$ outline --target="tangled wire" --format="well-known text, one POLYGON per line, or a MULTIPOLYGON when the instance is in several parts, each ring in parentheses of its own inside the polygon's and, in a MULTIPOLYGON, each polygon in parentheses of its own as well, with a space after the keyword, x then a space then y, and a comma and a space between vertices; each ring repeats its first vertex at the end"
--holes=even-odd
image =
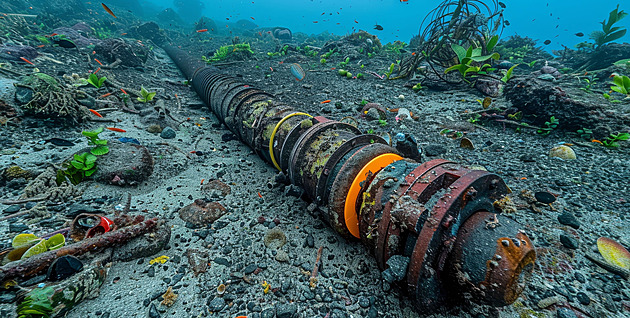
POLYGON ((445 0, 434 9, 428 13, 421 23, 419 35, 415 38, 418 39, 417 50, 422 53, 408 56, 401 62, 397 75, 391 79, 407 77, 411 75, 422 60, 427 62, 435 74, 442 78, 442 72, 435 71, 435 66, 447 67, 457 64, 456 54, 451 48, 451 44, 457 44, 464 47, 475 46, 483 49, 483 54, 487 54, 486 49, 487 42, 495 35, 501 35, 505 22, 502 8, 497 0, 486 1, 482 0, 445 0))

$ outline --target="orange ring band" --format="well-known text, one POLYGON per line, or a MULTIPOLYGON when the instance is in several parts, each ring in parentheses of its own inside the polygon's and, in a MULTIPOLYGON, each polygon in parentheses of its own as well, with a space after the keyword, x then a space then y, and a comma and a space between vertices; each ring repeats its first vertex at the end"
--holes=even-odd
POLYGON ((394 162, 403 159, 401 156, 393 153, 387 153, 376 157, 370 161, 359 171, 351 185, 346 197, 344 212, 345 224, 351 234, 356 238, 360 238, 359 229, 358 217, 356 209, 356 201, 361 189, 361 182, 366 181, 369 172, 375 173, 394 162))

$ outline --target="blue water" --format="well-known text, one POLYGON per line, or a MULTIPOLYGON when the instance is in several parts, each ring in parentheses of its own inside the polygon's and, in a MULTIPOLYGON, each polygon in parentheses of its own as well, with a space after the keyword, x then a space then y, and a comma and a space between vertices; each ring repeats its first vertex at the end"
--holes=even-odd
MULTIPOLYGON (((282 26, 290 28, 294 32, 303 32, 309 34, 316 34, 326 31, 339 35, 344 35, 358 29, 366 30, 379 36, 383 43, 399 40, 407 42, 419 32, 420 23, 427 13, 442 1, 412 0, 403 3, 398 0, 346 0, 342 1, 326 0, 296 0, 292 1, 274 0, 251 0, 249 1, 202 1, 205 7, 202 13, 216 21, 219 26, 224 22, 233 22, 240 19, 247 19, 265 27, 282 26), (376 22, 384 27, 383 31, 372 30, 376 22)), ((603 0, 597 1, 577 0, 571 1, 523 0, 503 0, 507 7, 504 12, 504 16, 511 24, 504 30, 503 38, 516 34, 537 39, 540 45, 548 38, 552 43, 544 47, 548 50, 562 49, 562 44, 571 47, 582 41, 589 41, 588 34, 595 30, 601 30, 601 21, 608 18, 608 13, 615 8, 619 1, 603 0), (581 38, 574 35, 579 32, 586 34, 581 38)), ((173 7, 173 0, 155 0, 145 5, 159 8, 173 7)), ((619 26, 630 27, 630 16, 620 22, 619 26)), ((626 4, 621 3, 620 9, 630 13, 630 1, 626 4)), ((618 41, 629 41, 630 33, 618 41)), ((195 11, 191 16, 200 15, 195 11)), ((187 15, 182 11, 182 17, 187 15)))

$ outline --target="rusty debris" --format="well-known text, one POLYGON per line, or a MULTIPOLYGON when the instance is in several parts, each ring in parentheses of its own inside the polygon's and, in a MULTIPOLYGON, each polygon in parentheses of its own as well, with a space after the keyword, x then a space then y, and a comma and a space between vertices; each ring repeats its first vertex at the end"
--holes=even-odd
POLYGON ((184 207, 179 210, 179 215, 181 219, 196 226, 205 226, 215 221, 226 213, 227 211, 220 203, 212 201, 208 201, 205 199, 196 199, 194 202, 184 207))

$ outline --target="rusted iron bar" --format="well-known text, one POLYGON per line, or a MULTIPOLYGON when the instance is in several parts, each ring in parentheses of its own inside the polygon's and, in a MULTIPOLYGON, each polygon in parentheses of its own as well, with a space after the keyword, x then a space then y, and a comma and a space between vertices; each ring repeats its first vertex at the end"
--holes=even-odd
POLYGON ((50 251, 39 254, 26 259, 12 262, 0 267, 0 282, 4 282, 10 279, 31 277, 45 271, 58 258, 67 255, 77 256, 91 252, 97 252, 105 248, 117 246, 124 244, 136 237, 151 232, 157 228, 159 222, 157 218, 149 219, 137 224, 106 233, 102 235, 91 238, 50 251))

